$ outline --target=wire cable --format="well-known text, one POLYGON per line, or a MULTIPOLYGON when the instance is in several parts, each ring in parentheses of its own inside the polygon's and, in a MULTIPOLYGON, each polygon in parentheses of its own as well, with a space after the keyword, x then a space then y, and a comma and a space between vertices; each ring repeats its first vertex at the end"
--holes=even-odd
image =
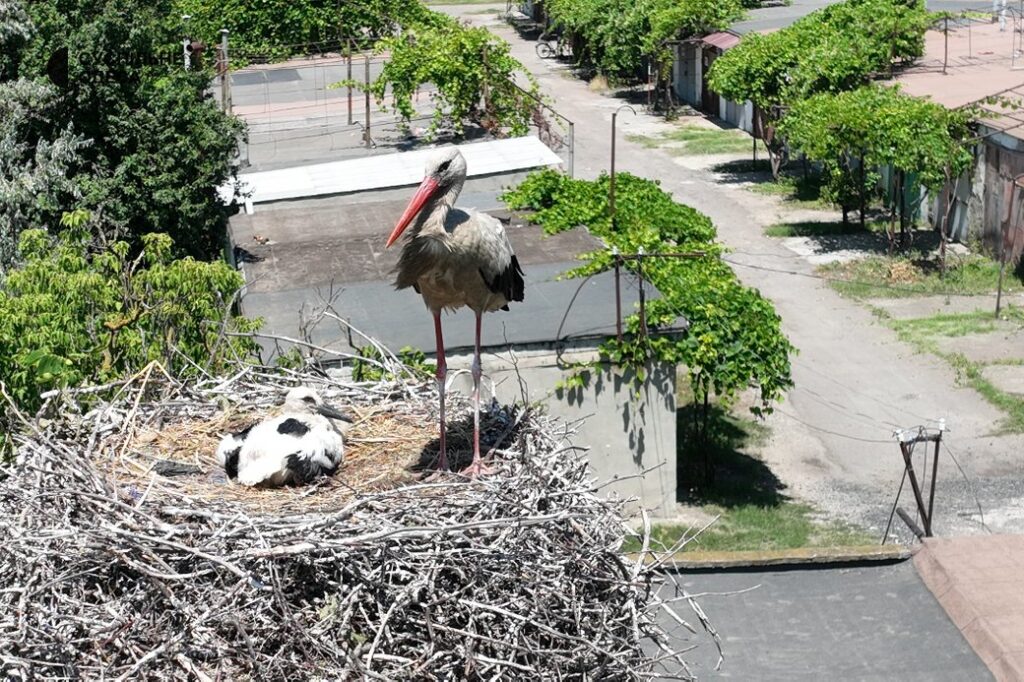
POLYGON ((983 510, 973 484, 960 464, 958 460, 946 442, 942 440, 942 444, 953 461, 968 487, 979 513, 981 526, 989 533, 993 532, 986 524, 983 510))
POLYGON ((890 532, 893 520, 907 476, 907 471, 904 466, 903 474, 897 493, 892 506, 886 527, 880 542, 881 546, 885 544, 890 532))
POLYGON ((797 417, 785 411, 778 407, 774 407, 774 411, 781 413, 811 429, 830 435, 864 443, 885 444, 891 444, 893 439, 870 439, 846 434, 816 426, 797 417))
POLYGON ((828 282, 837 282, 863 286, 876 289, 885 289, 903 292, 929 294, 937 296, 950 296, 981 297, 990 296, 990 294, 976 294, 947 290, 930 290, 922 287, 902 286, 891 284, 884 284, 859 280, 853 280, 827 276, 759 265, 733 260, 723 257, 721 261, 737 266, 757 270, 803 277, 828 282))

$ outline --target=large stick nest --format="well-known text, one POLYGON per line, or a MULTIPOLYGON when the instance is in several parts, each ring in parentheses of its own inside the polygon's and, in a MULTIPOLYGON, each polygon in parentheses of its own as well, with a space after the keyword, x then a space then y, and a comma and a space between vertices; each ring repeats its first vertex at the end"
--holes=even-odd
MULTIPOLYGON (((528 411, 492 405, 482 416, 483 445, 491 450, 498 473, 473 482, 454 474, 424 481, 421 469, 436 453, 436 394, 427 386, 397 383, 353 384, 300 373, 250 368, 230 379, 187 385, 148 372, 113 392, 53 398, 44 418, 28 419, 0 491, 0 672, 10 678, 229 679, 637 679, 686 674, 685 664, 660 622, 684 623, 670 604, 689 598, 678 589, 671 599, 654 566, 619 553, 626 532, 621 503, 597 497, 581 453, 564 442, 566 428, 528 411), (290 386, 311 384, 331 402, 355 413, 345 464, 334 478, 304 489, 251 490, 227 482, 212 457, 219 435, 264 413, 290 386), (195 473, 167 478, 153 469, 160 460, 191 464, 195 473)), ((467 416, 451 425, 450 449, 464 451, 472 422, 467 416)))

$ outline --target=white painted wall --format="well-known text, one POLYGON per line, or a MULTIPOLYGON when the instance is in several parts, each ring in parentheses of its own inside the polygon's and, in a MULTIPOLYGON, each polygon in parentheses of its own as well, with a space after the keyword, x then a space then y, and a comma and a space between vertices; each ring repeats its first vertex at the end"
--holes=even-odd
POLYGON ((703 69, 701 58, 701 51, 698 45, 686 43, 675 46, 675 56, 673 64, 673 85, 675 93, 679 100, 696 108, 700 108, 701 100, 703 69))

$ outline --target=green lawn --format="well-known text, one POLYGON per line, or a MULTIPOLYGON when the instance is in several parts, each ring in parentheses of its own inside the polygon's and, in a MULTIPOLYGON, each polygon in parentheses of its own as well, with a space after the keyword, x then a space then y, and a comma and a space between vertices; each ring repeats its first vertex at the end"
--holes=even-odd
MULTIPOLYGON (((832 279, 831 284, 841 294, 855 298, 895 298, 928 295, 972 295, 992 293, 998 288, 999 264, 979 254, 959 258, 950 256, 947 261, 947 273, 942 276, 936 263, 920 254, 906 256, 873 256, 844 263, 834 263, 820 266, 818 272, 832 279)), ((1024 282, 1008 272, 1003 283, 1004 292, 1013 293, 1024 290, 1024 282)))
POLYGON ((815 208, 828 209, 833 208, 831 204, 821 198, 821 182, 819 177, 813 174, 806 177, 802 175, 783 175, 776 180, 772 179, 762 182, 757 182, 749 186, 750 191, 760 194, 780 197, 786 202, 800 208, 815 208))
MULTIPOLYGON (((653 136, 634 134, 627 135, 627 139, 649 148, 662 148, 675 155, 707 155, 752 152, 754 140, 747 133, 736 129, 724 129, 692 125, 680 125, 675 130, 653 136)), ((763 143, 758 142, 759 150, 764 151, 763 143)))
MULTIPOLYGON (((864 232, 858 222, 851 222, 844 225, 841 221, 807 221, 803 222, 779 223, 765 227, 765 235, 771 237, 823 236, 832 235, 840 235, 860 233, 864 232)), ((872 222, 867 224, 867 231, 872 232, 884 229, 884 224, 879 222, 872 222)))
MULTIPOLYGON (((713 410, 713 426, 709 447, 696 447, 688 437, 693 411, 691 403, 678 411, 678 432, 681 445, 679 488, 682 502, 696 507, 706 514, 720 518, 696 538, 686 544, 682 551, 733 551, 783 549, 868 544, 877 541, 858 529, 843 523, 823 519, 811 505, 791 499, 785 492, 785 486, 753 452, 770 437, 770 428, 750 417, 732 414, 716 406, 713 410), (706 484, 703 479, 705 453, 714 466, 714 480, 706 484)), ((685 534, 699 529, 677 525, 657 525, 652 530, 652 540, 667 547, 673 546, 685 534)), ((641 544, 632 538, 624 549, 635 552, 641 544)), ((679 397, 686 399, 686 390, 679 397)))
MULTIPOLYGON (((775 506, 761 507, 754 505, 743 505, 732 507, 706 505, 702 508, 710 513, 721 514, 719 519, 683 547, 683 552, 702 551, 733 551, 772 550, 874 544, 878 540, 851 526, 833 521, 822 521, 811 506, 790 501, 775 506)), ((654 540, 667 548, 676 544, 684 534, 692 534, 697 530, 686 526, 659 525, 652 528, 652 546, 660 549, 654 540)), ((631 551, 639 550, 639 542, 629 544, 631 551)))

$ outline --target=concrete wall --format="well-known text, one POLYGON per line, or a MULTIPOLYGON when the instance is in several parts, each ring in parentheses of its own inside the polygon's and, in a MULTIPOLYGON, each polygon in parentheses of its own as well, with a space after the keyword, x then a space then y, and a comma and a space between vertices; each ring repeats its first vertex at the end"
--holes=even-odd
POLYGON ((747 101, 743 103, 736 103, 723 97, 719 97, 720 101, 720 113, 723 120, 751 134, 754 132, 753 117, 753 106, 751 102, 747 101))
MULTIPOLYGON (((684 43, 676 46, 672 70, 673 89, 677 98, 682 102, 702 111, 706 111, 702 101, 702 91, 704 74, 703 59, 704 50, 700 44, 684 43)), ((718 114, 721 119, 751 134, 754 132, 753 107, 751 102, 736 103, 718 95, 718 114)))
MULTIPOLYGON (((542 405, 547 413, 570 423, 578 423, 577 432, 569 438, 574 445, 589 448, 588 459, 598 483, 610 482, 600 491, 639 499, 632 512, 642 507, 658 517, 673 516, 676 502, 676 370, 674 365, 658 364, 649 369, 647 379, 637 391, 632 376, 608 370, 592 375, 586 388, 558 391, 553 387, 572 372, 567 363, 587 361, 597 357, 593 350, 564 352, 560 358, 551 350, 522 351, 514 353, 503 349, 497 352, 484 351, 482 404, 494 396, 501 402, 524 401, 542 405)), ((450 388, 471 395, 472 382, 468 371, 453 377, 453 370, 470 368, 471 356, 448 357, 450 388)))
POLYGON ((974 162, 958 180, 927 198, 927 218, 932 227, 939 228, 951 196, 955 199, 949 222, 949 234, 952 239, 963 242, 979 241, 992 256, 999 255, 1001 241, 1009 263, 1016 263, 1024 254, 1024 227, 1018 219, 1020 189, 1011 195, 1009 188, 1014 178, 1024 173, 1024 140, 989 128, 982 123, 978 126, 983 140, 976 145, 974 152, 974 162))

